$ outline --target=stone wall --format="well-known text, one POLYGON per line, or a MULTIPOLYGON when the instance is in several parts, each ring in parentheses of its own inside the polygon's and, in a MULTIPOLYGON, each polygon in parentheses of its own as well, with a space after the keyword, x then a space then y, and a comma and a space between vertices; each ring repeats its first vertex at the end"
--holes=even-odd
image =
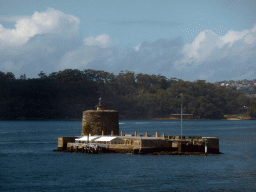
POLYGON ((163 147, 163 146, 165 142, 164 140, 158 139, 144 139, 140 142, 142 142, 141 147, 154 148, 159 148, 163 147))
MULTIPOLYGON (((117 111, 111 110, 89 110, 83 112, 82 126, 84 126, 87 122, 91 124, 93 128, 91 135, 102 135, 102 130, 104 133, 104 135, 111 135, 111 131, 113 131, 113 135, 119 135, 119 114, 117 111)), ((82 135, 86 135, 86 134, 82 128, 82 135)))
POLYGON ((207 151, 210 153, 219 153, 219 138, 210 137, 202 137, 203 140, 205 140, 205 138, 207 138, 207 142, 206 143, 207 147, 207 151))
POLYGON ((58 149, 56 150, 66 150, 67 148, 67 143, 70 142, 70 143, 75 142, 75 139, 79 137, 59 137, 58 140, 58 149))
POLYGON ((133 153, 134 149, 140 149, 140 146, 138 145, 124 145, 110 144, 109 146, 109 150, 114 152, 129 153, 133 153))

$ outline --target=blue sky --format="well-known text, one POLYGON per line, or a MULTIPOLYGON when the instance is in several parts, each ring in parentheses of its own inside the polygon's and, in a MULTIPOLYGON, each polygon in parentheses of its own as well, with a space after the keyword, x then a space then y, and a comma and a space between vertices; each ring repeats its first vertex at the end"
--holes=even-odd
POLYGON ((66 69, 91 69, 102 70, 115 73, 128 70, 136 73, 159 74, 168 78, 175 77, 185 80, 194 81, 198 79, 203 79, 209 82, 225 80, 256 79, 256 0, 246 0, 191 1, 183 0, 178 1, 170 0, 148 0, 134 1, 110 0, 106 1, 96 0, 92 1, 66 0, 32 0, 0 0, 0 71, 7 72, 13 72, 17 78, 24 73, 28 78, 38 77, 38 72, 43 71, 47 74, 66 69))

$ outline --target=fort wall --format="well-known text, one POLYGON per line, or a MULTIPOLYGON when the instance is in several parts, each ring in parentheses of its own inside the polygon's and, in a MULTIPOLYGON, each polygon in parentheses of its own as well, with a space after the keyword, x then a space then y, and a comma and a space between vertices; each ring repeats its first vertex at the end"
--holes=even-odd
POLYGON ((68 149, 67 148, 67 143, 71 143, 76 141, 74 140, 79 137, 59 137, 58 140, 58 146, 57 150, 61 150, 59 151, 64 150, 68 149))
MULTIPOLYGON (((86 125, 86 123, 90 123, 92 127, 91 135, 102 135, 102 130, 104 134, 105 135, 111 135, 111 132, 112 130, 114 135, 119 135, 119 114, 117 111, 111 110, 89 110, 83 112, 82 126, 86 125)), ((86 135, 85 131, 82 128, 82 136, 86 135)))

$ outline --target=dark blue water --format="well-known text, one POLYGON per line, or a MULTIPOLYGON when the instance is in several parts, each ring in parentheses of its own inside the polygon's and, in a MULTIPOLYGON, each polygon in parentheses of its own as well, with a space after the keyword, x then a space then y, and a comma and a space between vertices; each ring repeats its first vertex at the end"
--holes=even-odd
MULTIPOLYGON (((256 191, 256 121, 187 121, 183 122, 183 135, 188 136, 211 136, 220 138, 220 151, 224 153, 220 155, 210 155, 206 156, 202 155, 186 156, 152 155, 112 154, 90 154, 53 152, 57 147, 57 138, 61 136, 75 136, 80 135, 81 129, 81 121, 0 121, 0 191, 120 191, 256 191)), ((160 134, 164 133, 168 135, 180 135, 180 121, 120 121, 120 129, 125 133, 130 134, 137 130, 138 134, 144 134, 147 130, 150 135, 154 135, 157 130, 160 134)))

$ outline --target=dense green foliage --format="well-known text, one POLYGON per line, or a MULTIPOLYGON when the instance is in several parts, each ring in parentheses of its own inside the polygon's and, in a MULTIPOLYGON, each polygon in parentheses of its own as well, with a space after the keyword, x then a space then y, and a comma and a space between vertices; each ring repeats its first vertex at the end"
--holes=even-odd
POLYGON ((193 113, 195 118, 218 119, 222 119, 224 114, 230 114, 247 113, 252 116, 256 116, 256 98, 250 99, 241 93, 234 90, 221 87, 217 87, 210 83, 200 80, 194 82, 184 81, 180 79, 172 78, 168 79, 164 76, 158 75, 136 74, 130 71, 122 72, 117 75, 103 71, 89 70, 82 71, 78 70, 67 69, 62 71, 52 73, 48 76, 41 71, 38 79, 15 79, 13 74, 0 72, 0 119, 82 119, 82 111, 93 109, 98 102, 99 97, 103 98, 107 109, 119 110, 121 119, 139 119, 168 118, 172 114, 180 113, 180 107, 183 102, 183 113, 193 113), (176 97, 182 93, 183 97, 176 97))

